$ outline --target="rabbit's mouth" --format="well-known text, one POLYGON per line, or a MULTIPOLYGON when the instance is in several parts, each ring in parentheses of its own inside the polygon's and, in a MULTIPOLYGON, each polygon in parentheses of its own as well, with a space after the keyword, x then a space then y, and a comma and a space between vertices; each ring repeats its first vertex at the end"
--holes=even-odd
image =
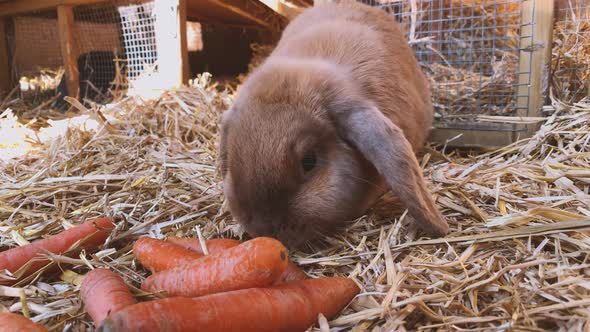
POLYGON ((264 219, 250 220, 247 222, 241 222, 238 218, 238 221, 244 228, 247 234, 252 237, 260 237, 262 236, 275 238, 285 245, 288 249, 296 249, 307 243, 312 242, 322 236, 322 230, 318 227, 313 226, 313 224, 322 224, 319 222, 309 223, 309 219, 304 224, 300 221, 281 220, 277 218, 269 218, 273 220, 262 221, 264 219))

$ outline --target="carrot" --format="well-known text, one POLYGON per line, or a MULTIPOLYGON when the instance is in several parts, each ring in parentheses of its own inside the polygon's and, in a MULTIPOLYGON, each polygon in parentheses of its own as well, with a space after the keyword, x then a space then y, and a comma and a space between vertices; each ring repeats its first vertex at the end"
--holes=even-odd
POLYGON ((361 291, 351 279, 334 277, 330 278, 309 279, 288 284, 263 288, 251 288, 193 298, 180 297, 163 299, 136 304, 113 314, 104 321, 98 332, 164 331, 168 332, 203 331, 228 332, 299 332, 304 331, 315 324, 321 312, 328 320, 333 318, 361 291))
POLYGON ((290 261, 286 269, 273 284, 274 285, 284 284, 304 280, 308 278, 308 277, 297 265, 290 261))
POLYGON ((81 300, 85 303, 86 310, 93 320, 97 328, 110 313, 118 311, 128 306, 136 304, 129 289, 121 277, 108 269, 98 268, 87 273, 83 280, 80 291, 81 300))
POLYGON ((168 296, 185 296, 194 297, 209 294, 246 288, 270 286, 287 267, 287 253, 285 247, 277 240, 265 237, 258 237, 214 255, 209 255, 188 264, 154 274, 143 281, 142 287, 143 291, 165 291, 168 296))
POLYGON ((161 240, 145 237, 144 237, 137 240, 133 246, 133 251, 136 257, 142 265, 148 269, 153 273, 163 271, 171 268, 190 263, 204 256, 194 252, 181 246, 161 240))
MULTIPOLYGON (((236 246, 240 244, 240 241, 231 239, 211 239, 204 242, 210 255, 211 254, 215 254, 225 250, 236 246)), ((170 237, 166 240, 198 253, 204 255, 203 249, 199 240, 192 238, 170 237)))
POLYGON ((13 313, 5 312, 0 314, 0 332, 12 332, 16 331, 23 332, 46 332, 47 330, 44 326, 40 325, 21 315, 13 313))
MULTIPOLYGON (((291 262, 289 262, 287 268, 274 284, 287 283, 294 281, 303 280, 307 278, 307 276, 298 266, 291 262)), ((210 239, 212 240, 207 240, 205 244, 210 254, 215 254, 222 251, 236 246, 240 244, 240 241, 231 239, 210 239)), ((184 247, 193 251, 203 254, 202 246, 198 239, 191 238, 169 237, 168 241, 184 247)))
MULTIPOLYGON (((98 218, 87 221, 80 225, 44 239, 33 242, 23 246, 10 249, 0 253, 0 270, 7 270, 14 273, 30 261, 30 260, 46 253, 46 251, 56 254, 62 254, 78 241, 85 240, 80 249, 84 248, 88 249, 102 245, 114 227, 113 221, 108 218, 98 218)), ((32 262, 30 266, 25 269, 20 277, 24 277, 33 273, 48 264, 49 260, 43 259, 32 262)), ((0 284, 12 283, 17 280, 0 280, 0 284)))

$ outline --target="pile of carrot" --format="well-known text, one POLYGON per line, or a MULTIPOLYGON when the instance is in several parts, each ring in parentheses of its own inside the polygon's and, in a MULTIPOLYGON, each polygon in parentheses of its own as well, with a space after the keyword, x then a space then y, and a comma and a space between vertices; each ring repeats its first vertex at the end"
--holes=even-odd
POLYGON ((46 332, 47 330, 43 325, 38 324, 23 316, 18 314, 5 312, 6 313, 0 313, 0 332, 12 332, 16 331, 23 332, 46 332))
MULTIPOLYGON (((261 237, 244 242, 226 239, 214 239, 202 242, 196 239, 173 237, 163 240, 147 238, 138 239, 133 245, 133 251, 139 263, 152 273, 141 285, 143 291, 163 294, 164 298, 137 303, 125 281, 117 273, 105 268, 98 268, 86 273, 80 289, 80 296, 98 331, 153 331, 176 332, 200 330, 225 332, 244 331, 302 332, 315 324, 320 313, 329 319, 339 313, 360 291, 357 285, 349 278, 327 278, 311 279, 295 264, 289 260, 286 248, 276 239, 261 237)), ((51 261, 42 255, 49 254, 74 254, 83 249, 90 250, 102 245, 115 226, 110 218, 98 218, 44 239, 0 253, 0 269, 9 272, 10 277, 0 277, 0 285, 15 284, 48 265, 51 261)), ((0 332, 8 331, 39 332, 48 330, 44 327, 16 313, 1 313, 0 318, 0 332)))
POLYGON ((287 250, 280 242, 272 238, 260 237, 242 243, 236 240, 216 239, 204 241, 204 249, 199 240, 173 237, 166 240, 142 238, 133 243, 133 251, 139 263, 152 273, 141 285, 142 290, 150 292, 161 292, 164 298, 139 303, 135 302, 130 291, 120 276, 106 269, 96 269, 87 274, 81 286, 81 296, 87 311, 100 331, 106 332, 129 331, 155 331, 176 332, 200 330, 225 332, 244 331, 302 332, 315 324, 320 313, 330 319, 340 312, 361 291, 355 283, 349 278, 327 278, 311 279, 296 265, 289 261, 287 250))
MULTIPOLYGON (((51 262, 43 255, 50 254, 65 254, 72 255, 84 249, 88 250, 93 249, 103 244, 115 226, 112 219, 106 218, 99 218, 89 220, 79 225, 52 236, 25 245, 0 252, 0 270, 9 272, 12 276, 0 275, 0 285, 13 285, 47 266, 51 262), (78 243, 75 251, 71 250, 78 243)), ((24 316, 12 313, 0 313, 0 332, 10 331, 34 332, 47 330, 46 328, 33 322, 24 316)))
POLYGON ((94 248, 104 243, 104 242, 114 227, 113 220, 106 218, 99 218, 89 220, 80 225, 44 239, 33 242, 26 245, 0 252, 0 270, 6 270, 15 275, 15 279, 10 279, 0 278, 0 284, 14 284, 19 280, 37 271, 45 266, 50 262, 46 259, 41 259, 42 255, 49 253, 56 254, 62 254, 71 248, 76 242, 81 242, 77 251, 94 248))

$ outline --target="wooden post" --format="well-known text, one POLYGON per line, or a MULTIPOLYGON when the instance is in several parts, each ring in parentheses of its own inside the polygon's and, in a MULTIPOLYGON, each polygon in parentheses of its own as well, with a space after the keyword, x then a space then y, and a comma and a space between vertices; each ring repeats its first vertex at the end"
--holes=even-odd
POLYGON ((190 66, 188 56, 187 26, 187 0, 179 0, 178 8, 179 26, 178 28, 180 33, 179 40, 180 44, 181 52, 182 84, 187 84, 189 79, 190 71, 190 66))
POLYGON ((160 84, 159 88, 164 89, 172 88, 180 86, 188 81, 189 71, 186 26, 187 11, 186 8, 186 0, 155 0, 155 7, 154 11, 156 16, 155 28, 156 40, 156 45, 158 57, 158 75, 160 84))
MULTIPOLYGON (((523 116, 536 117, 541 115, 541 111, 549 85, 549 77, 551 66, 551 56, 554 13, 555 7, 553 1, 541 0, 528 0, 523 2, 523 9, 521 35, 527 38, 521 38, 520 64, 519 69, 520 74, 518 90, 518 116, 523 116), (521 73, 530 72, 529 76, 521 73)), ((538 123, 537 125, 526 125, 524 133, 515 132, 514 139, 529 137, 535 134, 539 127, 538 123)))
POLYGON ((73 30, 74 26, 73 6, 57 6, 58 22, 58 30, 62 57, 64 64, 68 94, 70 97, 77 98, 79 91, 79 75, 77 63, 78 61, 78 51, 73 30))
POLYGON ((12 88, 11 75, 11 68, 9 60, 7 40, 6 39, 6 30, 5 28, 6 20, 0 18, 0 97, 7 93, 12 88))

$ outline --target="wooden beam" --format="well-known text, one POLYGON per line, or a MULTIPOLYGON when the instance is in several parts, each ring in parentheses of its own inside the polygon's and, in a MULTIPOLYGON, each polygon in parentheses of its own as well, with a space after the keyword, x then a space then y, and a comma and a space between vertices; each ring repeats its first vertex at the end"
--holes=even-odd
POLYGON ((68 92, 68 96, 76 98, 78 97, 79 89, 79 75, 77 61, 78 63, 78 51, 73 30, 74 26, 74 15, 72 6, 57 6, 59 42, 60 42, 62 58, 64 63, 67 87, 68 92))
POLYGON ((181 86, 188 81, 188 71, 189 67, 186 34, 186 0, 155 0, 154 5, 154 13, 156 17, 155 24, 156 46, 158 57, 158 81, 160 89, 167 89, 181 86))
POLYGON ((218 25, 223 25, 228 27, 241 28, 247 29, 247 28, 251 29, 260 28, 260 26, 251 22, 247 23, 237 23, 229 21, 230 22, 207 16, 206 16, 194 11, 189 11, 187 14, 187 21, 192 21, 201 23, 205 24, 218 25))
POLYGON ((7 36, 5 26, 7 20, 0 18, 0 96, 5 95, 12 87, 11 72, 11 68, 9 60, 8 47, 6 38, 7 36))
POLYGON ((55 8, 59 6, 86 5, 103 2, 106 0, 10 0, 5 2, 0 2, 0 16, 8 16, 20 14, 35 11, 55 8))
POLYGON ((208 3, 221 7, 260 26, 276 31, 282 30, 288 22, 287 19, 278 15, 258 0, 207 0, 208 3))
POLYGON ((190 65, 188 55, 187 27, 187 0, 179 0, 178 8, 179 30, 179 37, 181 56, 181 69, 182 75, 181 79, 183 84, 187 84, 189 79, 190 73, 190 65))
POLYGON ((70 6, 91 5, 106 2, 124 5, 145 3, 150 0, 8 0, 0 3, 0 17, 5 16, 10 16, 27 13, 35 11, 39 11, 57 8, 59 6, 70 6))
POLYGON ((268 7, 280 15, 287 18, 287 19, 292 20, 296 16, 300 14, 304 9, 304 8, 294 6, 290 6, 284 3, 280 0, 259 0, 268 7))
POLYGON ((312 0, 291 0, 288 2, 290 2, 300 7, 306 7, 313 6, 314 1, 312 0))
MULTIPOLYGON (((551 65, 551 56, 553 25, 555 6, 553 1, 540 1, 528 0, 523 3, 523 8, 521 34, 521 46, 519 70, 520 74, 518 90, 517 108, 517 115, 522 116, 535 117, 540 116, 545 97, 549 86, 549 76, 551 65), (530 72, 530 75, 521 74, 530 72)), ((524 138, 532 136, 538 130, 540 125, 527 124, 525 133, 519 137, 524 138)), ((518 133, 515 133, 513 138, 517 139, 518 133)))

